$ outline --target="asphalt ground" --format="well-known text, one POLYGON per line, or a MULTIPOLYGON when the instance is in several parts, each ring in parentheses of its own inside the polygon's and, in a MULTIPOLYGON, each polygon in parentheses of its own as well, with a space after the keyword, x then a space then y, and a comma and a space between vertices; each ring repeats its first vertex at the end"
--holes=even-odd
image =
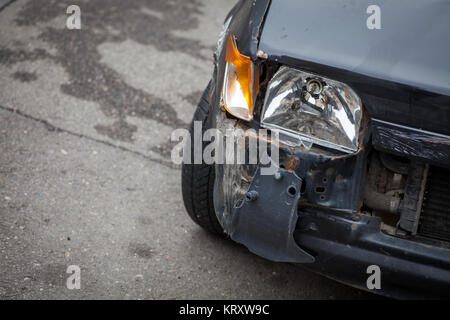
POLYGON ((57 0, 16 0, 0 10, 0 299, 357 299, 375 297, 370 294, 348 287, 293 265, 273 263, 249 253, 246 248, 209 234, 198 227, 187 216, 181 199, 180 168, 170 162, 170 134, 174 129, 186 127, 191 119, 197 103, 212 74, 212 56, 224 17, 236 1, 226 0, 130 0, 61 1, 57 0), (68 30, 66 9, 72 3, 81 7, 81 30, 68 30), (68 290, 66 267, 76 264, 81 270, 81 289, 68 290))

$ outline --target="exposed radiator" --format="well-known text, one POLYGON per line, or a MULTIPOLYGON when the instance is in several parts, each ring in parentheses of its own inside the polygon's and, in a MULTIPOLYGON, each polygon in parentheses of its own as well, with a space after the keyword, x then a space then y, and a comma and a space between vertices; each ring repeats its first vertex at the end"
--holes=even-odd
POLYGON ((438 167, 430 166, 424 197, 419 223, 418 234, 424 236, 443 240, 450 241, 450 170, 438 167))

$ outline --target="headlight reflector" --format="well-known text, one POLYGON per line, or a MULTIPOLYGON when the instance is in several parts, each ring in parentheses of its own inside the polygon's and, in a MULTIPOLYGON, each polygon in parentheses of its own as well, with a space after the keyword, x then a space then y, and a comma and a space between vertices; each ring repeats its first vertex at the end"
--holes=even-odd
POLYGON ((241 54, 237 48, 233 37, 231 34, 227 43, 226 54, 226 65, 224 81, 222 92, 222 98, 224 106, 228 112, 241 119, 249 121, 253 119, 253 112, 255 99, 259 88, 259 75, 250 58, 241 54))
POLYGON ((362 109, 361 100, 351 88, 343 83, 309 73, 282 66, 269 83, 267 90, 261 123, 265 127, 272 130, 276 130, 293 138, 297 137, 312 143, 350 153, 358 150, 358 138, 362 115, 362 109))

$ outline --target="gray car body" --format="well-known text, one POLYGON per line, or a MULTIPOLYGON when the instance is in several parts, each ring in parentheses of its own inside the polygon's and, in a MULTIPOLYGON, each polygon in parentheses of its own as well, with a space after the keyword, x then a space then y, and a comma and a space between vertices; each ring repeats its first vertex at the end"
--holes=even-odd
POLYGON ((272 0, 262 32, 259 48, 269 54, 270 59, 279 60, 288 57, 334 67, 355 73, 420 88, 427 91, 450 96, 450 0, 407 0, 393 1, 337 0, 304 1, 292 0, 272 0), (380 29, 368 29, 367 22, 373 13, 367 13, 367 9, 372 3, 380 7, 380 29))

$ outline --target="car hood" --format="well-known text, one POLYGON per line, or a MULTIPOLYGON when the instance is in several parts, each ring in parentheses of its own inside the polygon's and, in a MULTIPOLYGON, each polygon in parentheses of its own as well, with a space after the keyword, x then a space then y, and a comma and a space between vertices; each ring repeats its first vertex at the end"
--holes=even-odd
POLYGON ((367 8, 374 2, 363 0, 323 0, 319 1, 307 0, 303 1, 293 0, 272 0, 260 39, 259 49, 268 54, 269 59, 292 65, 294 61, 306 61, 376 78, 410 86, 434 93, 450 96, 450 0, 432 0, 376 1, 380 8, 381 29, 370 30, 367 26, 367 19, 372 15, 367 13, 367 8))

